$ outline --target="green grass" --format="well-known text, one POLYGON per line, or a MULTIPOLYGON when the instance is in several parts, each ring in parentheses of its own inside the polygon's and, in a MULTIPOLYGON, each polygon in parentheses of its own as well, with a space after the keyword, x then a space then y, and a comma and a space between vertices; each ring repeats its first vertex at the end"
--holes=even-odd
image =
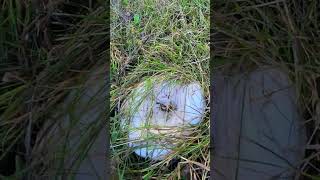
MULTIPOLYGON (((112 74, 111 105, 119 110, 120 104, 130 93, 137 84, 152 77, 159 77, 163 79, 173 79, 186 83, 192 81, 199 81, 202 87, 208 100, 209 95, 209 1, 204 0, 198 1, 162 1, 141 0, 137 1, 122 1, 111 4, 111 70, 112 74)), ((167 179, 173 179, 191 177, 204 178, 209 177, 208 173, 209 163, 209 109, 203 122, 194 130, 193 138, 185 140, 174 150, 174 154, 170 155, 165 159, 159 162, 151 162, 147 160, 138 159, 132 155, 133 149, 129 149, 127 145, 128 141, 127 136, 120 124, 121 111, 111 118, 111 138, 112 156, 114 167, 118 176, 126 179, 133 177, 148 179, 154 178, 167 179), (174 159, 180 159, 179 165, 172 170, 168 170, 168 163, 174 159), (185 171, 191 170, 191 175, 186 175, 185 171), (196 169, 201 169, 197 173, 196 169)))

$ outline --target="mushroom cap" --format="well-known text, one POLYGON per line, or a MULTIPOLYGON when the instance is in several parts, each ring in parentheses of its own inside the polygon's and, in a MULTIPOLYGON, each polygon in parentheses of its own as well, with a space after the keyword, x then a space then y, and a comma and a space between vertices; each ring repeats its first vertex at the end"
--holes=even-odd
POLYGON ((129 146, 135 148, 134 152, 138 155, 145 158, 150 158, 154 160, 160 160, 164 158, 173 151, 172 150, 179 141, 181 139, 191 134, 190 126, 200 123, 204 116, 206 105, 204 96, 200 84, 196 82, 184 85, 175 82, 161 81, 154 79, 150 84, 146 80, 133 90, 122 107, 122 110, 130 113, 125 114, 122 120, 123 123, 128 122, 129 133, 128 137, 129 141, 129 146))

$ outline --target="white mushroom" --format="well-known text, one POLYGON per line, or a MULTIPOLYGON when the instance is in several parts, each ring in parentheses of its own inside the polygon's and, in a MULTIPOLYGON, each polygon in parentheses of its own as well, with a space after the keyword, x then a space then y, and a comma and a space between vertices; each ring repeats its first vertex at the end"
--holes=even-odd
POLYGON ((123 127, 125 122, 128 122, 128 126, 129 133, 128 137, 129 141, 129 146, 135 148, 134 152, 138 155, 145 158, 150 158, 154 160, 161 160, 171 153, 176 143, 182 138, 190 134, 190 125, 195 125, 202 121, 206 106, 205 99, 200 84, 196 82, 184 85, 179 83, 166 81, 161 81, 157 79, 148 79, 151 81, 145 81, 132 91, 121 109, 125 114, 122 119, 123 127))

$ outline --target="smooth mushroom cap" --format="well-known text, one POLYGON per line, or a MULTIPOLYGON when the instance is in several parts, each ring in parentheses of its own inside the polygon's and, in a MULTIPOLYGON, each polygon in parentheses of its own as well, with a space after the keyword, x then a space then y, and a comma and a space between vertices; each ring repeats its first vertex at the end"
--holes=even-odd
POLYGON ((195 125, 201 122, 204 114, 206 105, 203 93, 199 83, 192 83, 187 85, 183 85, 166 82, 165 81, 155 85, 148 90, 147 85, 143 83, 134 90, 123 107, 124 111, 130 107, 133 113, 124 119, 129 119, 129 147, 135 147, 135 153, 142 157, 148 157, 155 160, 163 159, 167 155, 172 152, 172 149, 177 142, 177 138, 181 138, 190 134, 191 132, 186 129, 191 125, 195 125), (163 107, 168 107, 172 106, 171 111, 165 111, 163 107))

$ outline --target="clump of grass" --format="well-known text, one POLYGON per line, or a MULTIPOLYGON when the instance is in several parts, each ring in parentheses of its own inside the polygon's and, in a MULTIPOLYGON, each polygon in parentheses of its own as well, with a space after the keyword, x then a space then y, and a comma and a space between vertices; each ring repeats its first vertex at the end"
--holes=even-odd
POLYGON ((318 159, 319 149, 312 146, 320 143, 319 125, 318 121, 319 117, 318 111, 319 93, 319 74, 319 55, 318 51, 319 47, 319 15, 318 11, 320 4, 316 1, 270 1, 272 2, 249 0, 243 1, 216 1, 213 7, 212 17, 213 19, 212 29, 213 33, 213 46, 214 50, 212 54, 213 58, 212 66, 215 70, 233 66, 235 70, 241 68, 246 70, 250 67, 257 67, 267 65, 273 65, 282 67, 288 74, 295 83, 301 112, 304 116, 304 122, 307 128, 308 143, 306 149, 306 156, 304 161, 302 162, 300 172, 297 176, 301 178, 307 177, 317 179, 316 175, 320 174, 319 169, 320 165, 318 159))
POLYGON ((152 162, 146 159, 141 159, 133 154, 133 150, 127 147, 128 138, 121 128, 120 123, 120 114, 119 110, 122 103, 136 85, 141 82, 151 77, 163 77, 166 79, 177 79, 183 82, 198 81, 203 88, 206 97, 209 99, 209 1, 158 1, 140 0, 138 1, 129 1, 113 2, 111 5, 111 70, 112 76, 111 99, 111 106, 115 109, 116 113, 111 119, 111 137, 112 157, 116 171, 117 177, 124 178, 133 177, 150 179, 152 178, 175 179, 179 177, 185 177, 205 178, 209 177, 209 109, 206 113, 204 120, 194 131, 194 138, 187 139, 175 149, 175 153, 170 155, 164 160, 157 162, 152 162), (179 160, 177 165, 172 166, 172 162, 179 160), (186 176, 185 171, 192 173, 186 176))

